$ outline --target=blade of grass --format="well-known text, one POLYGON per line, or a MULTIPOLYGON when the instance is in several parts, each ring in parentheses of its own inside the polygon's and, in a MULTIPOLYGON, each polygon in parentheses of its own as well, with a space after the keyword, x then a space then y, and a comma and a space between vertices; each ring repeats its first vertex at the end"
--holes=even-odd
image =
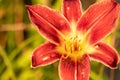
POLYGON ((6 68, 10 70, 8 71, 10 71, 12 75, 12 79, 15 80, 16 80, 16 77, 14 72, 12 68, 12 65, 7 55, 6 54, 6 53, 0 44, 0 54, 2 57, 6 66, 8 67, 6 68))

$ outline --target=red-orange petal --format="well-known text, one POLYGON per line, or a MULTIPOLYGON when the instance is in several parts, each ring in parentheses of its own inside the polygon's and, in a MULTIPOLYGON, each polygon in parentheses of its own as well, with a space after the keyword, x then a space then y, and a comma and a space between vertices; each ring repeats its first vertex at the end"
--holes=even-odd
POLYGON ((109 34, 115 27, 115 23, 117 18, 118 18, 120 10, 120 6, 116 5, 115 5, 113 9, 105 16, 103 17, 105 18, 101 19, 98 23, 95 23, 97 24, 93 26, 93 27, 88 34, 90 41, 89 39, 90 44, 93 44, 99 41, 109 34))
POLYGON ((94 52, 90 54, 89 55, 91 59, 102 63, 107 66, 111 68, 116 68, 119 61, 119 57, 117 52, 118 51, 114 50, 115 49, 110 46, 104 43, 100 42, 101 43, 96 44, 96 48, 95 52, 94 52))
POLYGON ((70 22, 74 20, 75 21, 77 22, 78 20, 81 16, 82 15, 81 4, 80 0, 63 0, 63 8, 62 6, 64 16, 70 21, 70 22))
POLYGON ((82 17, 78 24, 77 29, 78 31, 87 32, 88 36, 90 40, 89 39, 90 44, 93 44, 105 37, 108 33, 110 33, 115 26, 114 26, 116 19, 117 19, 120 12, 120 6, 116 3, 111 0, 107 0, 93 5, 90 7, 89 8, 86 12, 82 17))
POLYGON ((90 62, 88 56, 84 56, 81 60, 80 58, 80 61, 77 61, 75 62, 69 59, 61 59, 60 61, 59 70, 60 80, 88 80, 89 79, 90 71, 90 62))
POLYGON ((32 22, 36 25, 37 25, 37 27, 42 35, 48 40, 52 42, 57 44, 57 43, 61 42, 60 41, 59 37, 60 39, 61 37, 65 32, 69 32, 70 31, 70 27, 69 24, 61 14, 47 7, 39 5, 34 5, 32 6, 26 6, 29 14, 29 18, 30 17, 32 22))
POLYGON ((32 58, 32 67, 44 66, 55 62, 55 61, 59 60, 60 56, 59 54, 55 49, 56 45, 53 44, 48 42, 48 43, 43 44, 36 48, 33 53, 32 58))

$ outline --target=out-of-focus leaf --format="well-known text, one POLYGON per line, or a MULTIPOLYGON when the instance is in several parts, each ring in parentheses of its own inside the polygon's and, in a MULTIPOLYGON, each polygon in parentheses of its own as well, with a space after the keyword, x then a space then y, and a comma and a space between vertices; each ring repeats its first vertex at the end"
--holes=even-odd
POLYGON ((94 72, 92 70, 91 73, 90 79, 93 80, 109 80, 104 76, 100 76, 94 72))
POLYGON ((15 43, 16 45, 15 40, 15 33, 11 31, 7 33, 7 42, 6 49, 7 53, 9 53, 10 54, 15 48, 16 47, 15 43))
POLYGON ((32 38, 32 36, 19 45, 16 49, 14 49, 10 56, 10 60, 12 60, 18 55, 20 51, 31 43, 36 41, 39 40, 41 42, 43 42, 43 39, 42 41, 40 35, 39 38, 37 34, 35 37, 35 34, 32 38))
POLYGON ((32 0, 32 3, 35 4, 44 4, 45 5, 49 4, 49 0, 32 0))
POLYGON ((14 71, 13 71, 12 65, 8 57, 7 56, 6 52, 4 51, 4 49, 1 47, 1 45, 0 45, 0 54, 2 57, 6 67, 6 68, 1 76, 1 78, 2 80, 9 80, 9 79, 6 79, 6 78, 11 78, 11 79, 16 80, 16 77, 15 77, 14 71), (9 72, 9 73, 8 72, 9 72), (5 79, 4 79, 5 78, 5 79))
MULTIPOLYGON (((17 80, 41 80, 36 78, 36 73, 31 69, 26 69, 23 71, 22 72, 18 78, 17 80)), ((40 76, 42 74, 37 75, 40 76)))
POLYGON ((54 0, 54 5, 53 3, 52 8, 57 9, 55 10, 60 10, 62 5, 62 0, 54 0))

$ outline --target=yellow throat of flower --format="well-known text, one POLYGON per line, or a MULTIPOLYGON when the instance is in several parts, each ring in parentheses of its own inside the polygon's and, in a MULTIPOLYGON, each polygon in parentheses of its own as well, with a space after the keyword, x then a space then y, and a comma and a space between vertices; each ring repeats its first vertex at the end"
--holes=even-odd
POLYGON ((66 59, 67 58, 71 58, 69 59, 75 60, 80 59, 84 54, 88 54, 93 51, 94 51, 94 48, 90 45, 89 44, 87 39, 86 41, 87 37, 86 39, 86 34, 78 33, 77 34, 76 28, 76 24, 73 20, 71 24, 72 28, 71 26, 72 30, 72 32, 66 36, 65 35, 63 42, 62 40, 61 46, 60 44, 57 48, 60 53, 61 53, 62 57, 66 59))
MULTIPOLYGON (((67 37, 66 35, 66 37, 60 46, 58 46, 58 50, 61 54, 63 58, 69 58, 73 60, 76 60, 81 57, 85 54, 88 53, 88 47, 90 52, 90 47, 87 46, 89 46, 84 37, 85 36, 80 36, 76 34, 72 33, 74 34, 71 34, 71 35, 67 37)), ((92 48, 91 49, 92 51, 92 48)))

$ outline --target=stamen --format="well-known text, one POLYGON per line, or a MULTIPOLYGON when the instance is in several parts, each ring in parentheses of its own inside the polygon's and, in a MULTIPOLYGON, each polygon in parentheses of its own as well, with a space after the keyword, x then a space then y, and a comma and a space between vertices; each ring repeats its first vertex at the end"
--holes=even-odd
POLYGON ((81 39, 80 41, 78 38, 78 36, 74 36, 76 37, 72 37, 68 40, 70 41, 65 41, 64 48, 66 49, 64 50, 70 53, 72 53, 80 50, 80 45, 79 47, 81 39))
POLYGON ((67 51, 67 48, 65 43, 64 48, 65 46, 65 51, 67 51))
POLYGON ((61 49, 65 51, 62 55, 62 58, 67 59, 65 58, 72 57, 76 58, 77 57, 81 55, 83 51, 83 46, 82 46, 80 37, 76 35, 77 36, 72 36, 68 38, 64 39, 64 44, 63 45, 64 49, 61 49), (75 57, 75 56, 76 56, 76 57, 75 57))

